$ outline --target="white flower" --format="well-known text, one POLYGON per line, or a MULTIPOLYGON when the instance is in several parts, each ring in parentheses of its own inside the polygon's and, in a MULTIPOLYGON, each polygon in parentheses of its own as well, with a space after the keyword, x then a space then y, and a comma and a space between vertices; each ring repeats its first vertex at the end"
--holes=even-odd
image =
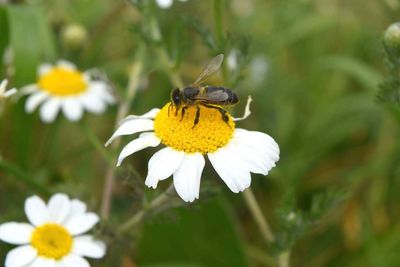
POLYGON ((90 267, 89 263, 82 257, 101 258, 105 255, 106 247, 104 243, 95 239, 90 235, 82 235, 92 228, 99 221, 99 217, 94 213, 86 212, 86 205, 82 202, 76 199, 71 200, 64 194, 59 193, 52 196, 47 204, 40 198, 36 196, 29 197, 25 202, 25 212, 30 223, 7 222, 0 225, 0 240, 11 244, 20 245, 7 253, 5 261, 5 267, 90 267))
POLYGON ((27 99, 25 106, 25 111, 32 114, 40 104, 40 116, 43 122, 49 123, 54 121, 60 109, 61 109, 68 120, 73 121, 77 121, 81 119, 84 110, 97 114, 100 114, 104 112, 108 104, 113 104, 115 100, 109 90, 107 83, 103 81, 95 80, 90 76, 88 72, 82 72, 78 71, 73 63, 61 60, 54 66, 47 64, 41 65, 38 70, 38 79, 36 84, 26 86, 23 90, 30 95, 27 99))
MULTIPOLYGON (((279 159, 279 145, 268 135, 260 132, 241 129, 235 129, 235 123, 230 115, 228 122, 223 121, 219 110, 199 105, 200 111, 200 118, 198 124, 194 127, 194 122, 196 115, 196 106, 189 106, 183 117, 180 109, 177 113, 175 108, 168 103, 161 109, 154 109, 141 116, 129 116, 120 122, 120 126, 105 145, 110 144, 113 140, 120 136, 144 132, 124 147, 119 156, 117 166, 128 156, 147 147, 155 147, 162 143, 167 146, 154 154, 148 162, 148 173, 145 183, 148 187, 156 188, 159 181, 172 176, 176 191, 184 201, 191 202, 199 198, 201 176, 205 163, 204 155, 207 155, 215 170, 231 191, 236 193, 244 190, 250 186, 251 180, 250 172, 266 175, 279 159)), ((246 108, 246 115, 251 114, 246 108)))
MULTIPOLYGON (((173 2, 173 0, 156 0, 156 2, 159 7, 164 9, 169 8, 172 6, 173 2)), ((185 2, 189 0, 187 0, 178 0, 181 2, 185 2)))
POLYGON ((227 60, 226 62, 228 67, 231 71, 235 70, 238 66, 238 58, 240 54, 240 51, 238 49, 234 48, 235 49, 232 49, 228 55, 227 60))
POLYGON ((7 98, 16 93, 18 91, 14 88, 13 88, 9 90, 6 91, 6 87, 7 87, 8 82, 6 79, 4 80, 0 83, 0 99, 3 98, 7 98))
POLYGON ((270 68, 268 60, 264 57, 264 56, 260 55, 253 58, 250 63, 249 69, 250 79, 257 85, 261 84, 266 78, 267 77, 269 68, 270 68))

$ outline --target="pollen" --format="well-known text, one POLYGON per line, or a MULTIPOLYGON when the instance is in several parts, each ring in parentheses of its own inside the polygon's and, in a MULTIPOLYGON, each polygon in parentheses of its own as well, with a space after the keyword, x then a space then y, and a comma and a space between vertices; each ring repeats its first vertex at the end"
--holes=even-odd
POLYGON ((57 67, 55 67, 45 74, 40 77, 38 83, 38 87, 43 90, 53 95, 60 96, 67 96, 79 94, 87 90, 88 86, 83 74, 77 70, 73 70, 57 67))
POLYGON ((195 106, 189 106, 182 118, 182 109, 178 110, 177 114, 174 106, 170 107, 170 103, 167 103, 160 111, 155 118, 154 121, 155 134, 161 139, 163 144, 179 151, 183 151, 187 153, 192 153, 199 152, 203 154, 213 152, 226 145, 232 137, 235 126, 231 116, 227 113, 229 119, 226 123, 222 118, 221 112, 215 108, 211 108, 199 105, 200 111, 199 122, 194 126, 197 110, 195 106))
POLYGON ((72 248, 73 242, 73 238, 65 228, 57 224, 45 224, 37 228, 36 228, 32 235, 31 239, 31 243, 33 247, 37 250, 39 256, 58 260, 69 254, 72 248))

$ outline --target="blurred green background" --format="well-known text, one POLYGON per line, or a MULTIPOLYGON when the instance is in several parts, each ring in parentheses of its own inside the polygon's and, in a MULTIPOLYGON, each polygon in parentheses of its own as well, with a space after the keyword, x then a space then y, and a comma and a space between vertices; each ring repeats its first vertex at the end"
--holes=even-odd
MULTIPOLYGON (((194 80, 208 60, 219 53, 225 53, 225 62, 220 77, 215 77, 209 82, 233 88, 243 101, 231 111, 236 115, 241 115, 247 95, 253 95, 252 117, 239 123, 239 127, 269 133, 281 147, 281 159, 267 177, 253 175, 252 188, 277 238, 276 244, 265 244, 240 194, 232 194, 208 165, 203 173, 201 199, 193 204, 171 209, 156 216, 149 216, 144 225, 129 235, 113 241, 106 259, 92 262, 93 266, 195 267, 200 266, 276 266, 273 258, 285 251, 290 251, 291 266, 321 267, 364 266, 400 266, 400 172, 399 110, 395 107, 381 104, 375 100, 379 85, 387 74, 381 36, 387 26, 399 19, 400 0, 202 0, 176 1, 170 9, 160 9, 153 1, 91 0, 22 0, 0 5, 0 77, 10 78, 11 85, 19 87, 35 82, 37 64, 64 58, 76 63, 82 70, 96 68, 107 74, 119 98, 123 100, 133 61, 144 64, 139 88, 130 106, 130 114, 140 114, 169 101, 173 75, 180 75, 187 85, 194 80), (160 33, 152 31, 152 22, 160 25, 160 33)), ((25 114, 23 97, 17 101, 6 101, 0 120, 0 221, 24 220, 23 203, 27 195, 38 194, 46 198, 50 193, 61 191, 85 201, 98 212, 107 162, 95 144, 104 143, 113 132, 117 106, 112 107, 102 116, 86 114, 82 122, 72 123, 59 116, 55 123, 47 125, 40 121, 37 112, 32 115, 25 114)), ((156 150, 150 149, 133 155, 119 168, 112 215, 107 227, 113 229, 171 183, 165 180, 156 191, 144 187, 148 159, 156 150)), ((11 246, 0 244, 0 262, 11 246)), ((119 151, 105 151, 114 162, 119 151)))

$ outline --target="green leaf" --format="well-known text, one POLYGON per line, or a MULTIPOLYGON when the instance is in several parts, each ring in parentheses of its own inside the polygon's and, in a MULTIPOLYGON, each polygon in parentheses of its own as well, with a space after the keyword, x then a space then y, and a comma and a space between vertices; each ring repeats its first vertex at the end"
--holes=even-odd
MULTIPOLYGON (((9 39, 7 16, 5 9, 0 7, 0 31, 1 35, 0 42, 0 62, 3 62, 4 53, 9 41, 9 39)), ((0 75, 1 73, 1 68, 0 70, 0 75)))
POLYGON ((382 76, 377 72, 373 69, 364 63, 356 59, 344 56, 335 56, 331 57, 327 57, 321 60, 320 67, 324 68, 337 70, 345 73, 349 75, 358 81, 367 89, 373 92, 375 92, 378 85, 382 80, 382 76))
POLYGON ((11 5, 7 7, 9 26, 11 47, 14 54, 14 61, 16 69, 15 81, 17 86, 25 85, 34 81, 36 77, 37 66, 41 60, 51 60, 55 58, 56 54, 53 41, 42 9, 36 6, 11 5))
POLYGON ((138 247, 139 265, 145 265, 165 263, 171 264, 176 263, 187 263, 196 264, 201 266, 214 267, 226 266, 235 267, 243 267, 247 266, 247 261, 231 216, 229 214, 225 206, 221 200, 205 203, 193 210, 178 210, 176 220, 165 222, 165 218, 161 223, 147 223, 142 231, 143 235, 138 247))

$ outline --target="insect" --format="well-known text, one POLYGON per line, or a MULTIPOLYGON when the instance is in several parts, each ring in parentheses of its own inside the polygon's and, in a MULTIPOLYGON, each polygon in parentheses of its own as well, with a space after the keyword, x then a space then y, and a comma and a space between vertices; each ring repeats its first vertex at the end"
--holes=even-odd
POLYGON ((220 67, 224 58, 224 54, 220 54, 213 58, 204 68, 194 83, 182 89, 176 88, 171 91, 171 103, 169 109, 173 105, 176 111, 174 116, 177 116, 179 110, 181 110, 181 120, 182 120, 188 107, 191 106, 196 106, 196 113, 193 128, 198 124, 200 117, 200 105, 209 108, 217 109, 221 113, 222 119, 229 127, 229 118, 226 110, 220 106, 225 106, 237 104, 239 101, 237 94, 231 90, 227 88, 219 86, 203 86, 201 85, 205 80, 216 72, 220 67))

